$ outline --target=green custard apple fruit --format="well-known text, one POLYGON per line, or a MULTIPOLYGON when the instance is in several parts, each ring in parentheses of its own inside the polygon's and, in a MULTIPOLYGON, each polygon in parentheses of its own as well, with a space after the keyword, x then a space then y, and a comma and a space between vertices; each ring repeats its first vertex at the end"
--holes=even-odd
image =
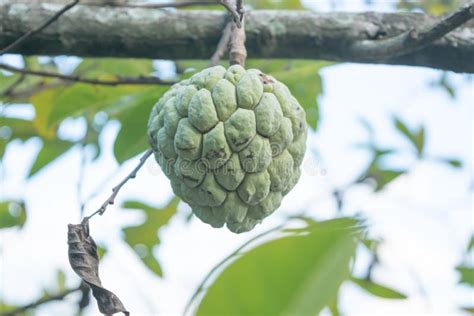
POLYGON ((208 68, 172 86, 153 107, 148 125, 148 137, 157 162, 170 180, 174 192, 192 208, 194 214, 204 222, 216 227, 227 226, 230 231, 237 233, 249 231, 278 208, 282 199, 296 185, 301 173, 300 168, 306 148, 307 127, 304 110, 285 85, 256 69, 245 69, 237 64, 226 69, 221 66, 208 68))

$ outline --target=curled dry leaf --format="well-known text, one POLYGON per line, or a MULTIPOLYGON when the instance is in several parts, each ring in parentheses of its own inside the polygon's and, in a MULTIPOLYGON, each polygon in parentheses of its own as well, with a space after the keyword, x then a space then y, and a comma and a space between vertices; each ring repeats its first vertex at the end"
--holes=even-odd
POLYGON ((130 314, 125 308, 119 298, 113 293, 102 286, 98 271, 99 261, 96 244, 89 233, 89 227, 88 218, 86 218, 78 225, 68 224, 68 243, 69 247, 68 254, 70 264, 76 274, 80 276, 83 281, 92 289, 92 292, 97 301, 100 312, 107 315, 123 312, 126 316, 130 314))

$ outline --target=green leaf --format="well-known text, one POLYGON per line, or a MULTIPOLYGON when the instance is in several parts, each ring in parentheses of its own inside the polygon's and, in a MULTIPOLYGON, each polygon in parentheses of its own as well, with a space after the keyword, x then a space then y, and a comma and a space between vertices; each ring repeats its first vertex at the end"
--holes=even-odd
POLYGON ((405 171, 397 170, 382 170, 382 169, 376 174, 374 174, 374 178, 376 179, 377 183, 377 185, 375 191, 379 191, 384 188, 387 184, 399 177, 401 175, 405 173, 405 171))
POLYGON ((105 246, 99 244, 95 245, 97 246, 97 253, 100 261, 101 259, 102 261, 102 259, 106 254, 108 250, 107 249, 105 246))
POLYGON ((464 306, 466 307, 461 307, 461 309, 468 313, 470 314, 468 315, 474 315, 474 306, 472 307, 468 307, 464 306))
POLYGON ((81 115, 89 111, 96 112, 106 107, 111 105, 118 100, 131 94, 149 89, 149 87, 136 85, 103 86, 93 85, 89 84, 77 83, 65 89, 63 88, 55 94, 53 101, 53 106, 47 118, 47 122, 46 123, 48 127, 54 126, 67 117, 81 115))
POLYGON ((378 247, 382 242, 382 240, 378 239, 363 238, 362 242, 367 249, 371 252, 375 252, 378 247))
MULTIPOLYGON (((4 302, 0 300, 0 313, 5 313, 14 310, 18 308, 18 306, 7 304, 4 302)), ((21 316, 27 316, 27 314, 23 315, 21 316)))
POLYGON ((369 280, 357 278, 352 276, 350 280, 364 290, 375 296, 382 298, 391 299, 405 299, 408 297, 404 294, 400 293, 400 292, 382 285, 381 285, 369 280))
POLYGON ((456 267, 456 269, 461 275, 461 277, 459 283, 464 283, 472 287, 474 287, 474 267, 470 267, 463 265, 459 265, 461 266, 456 267))
POLYGON ((125 107, 113 116, 118 118, 121 124, 121 128, 117 136, 114 146, 114 154, 118 162, 122 163, 149 148, 147 133, 147 124, 151 110, 153 106, 167 89, 166 87, 161 87, 150 89, 148 91, 131 96, 125 107))
POLYGON ((153 207, 138 201, 126 201, 123 205, 124 208, 129 209, 137 209, 142 211, 145 215, 145 219, 143 223, 139 225, 126 227, 122 229, 126 243, 132 248, 146 266, 157 275, 162 276, 162 270, 160 265, 153 254, 153 249, 161 243, 157 233, 159 229, 167 224, 172 216, 176 213, 176 209, 179 202, 179 199, 175 197, 163 208, 159 208, 153 207))
POLYGON ((413 140, 414 137, 413 134, 409 128, 399 119, 395 117, 393 118, 395 125, 395 127, 404 135, 410 140, 413 140))
POLYGON ((50 163, 69 150, 75 143, 67 141, 56 139, 51 140, 44 140, 42 148, 38 154, 34 163, 30 171, 28 176, 31 177, 35 175, 39 171, 50 163))
POLYGON ((425 131, 424 127, 419 128, 418 131, 412 131, 399 119, 395 117, 393 118, 395 125, 395 127, 410 141, 417 151, 418 157, 422 157, 425 141, 425 131))
MULTIPOLYGON (((114 102, 131 94, 146 90, 151 87, 147 85, 127 85, 107 86, 78 83, 71 84, 67 83, 56 84, 47 89, 42 89, 30 98, 30 102, 34 105, 37 116, 35 120, 39 131, 41 132, 43 137, 54 138, 54 128, 63 120, 68 117, 83 115, 88 112, 94 113, 106 107, 111 106, 114 102)), ((104 79, 116 79, 122 76, 134 77, 143 76, 149 76, 153 71, 152 60, 122 59, 103 59, 86 59, 74 70, 74 75, 78 75, 85 78, 104 79)))
POLYGON ((0 202, 0 228, 7 228, 17 226, 21 228, 24 224, 27 216, 26 211, 25 205, 23 201, 15 201, 4 201, 0 202))
POLYGON ((441 161, 450 165, 451 167, 456 168, 461 168, 463 165, 462 161, 458 159, 451 159, 447 158, 445 159, 441 159, 441 161))
POLYGON ((40 136, 47 139, 54 139, 56 135, 56 126, 50 126, 48 123, 50 114, 54 107, 54 101, 56 96, 59 92, 59 89, 46 89, 36 93, 30 97, 29 102, 34 106, 35 110, 35 115, 34 124, 40 136))
POLYGON ((379 161, 380 155, 375 155, 373 160, 369 165, 366 171, 365 170, 356 182, 362 182, 368 179, 371 179, 376 182, 375 192, 382 190, 385 186, 406 172, 405 170, 397 170, 385 169, 381 167, 379 161))
POLYGON ((17 139, 24 141, 32 137, 37 136, 37 132, 31 120, 21 119, 22 118, 4 117, 0 117, 0 128, 2 131, 0 134, 0 138, 12 140, 17 139), (5 126, 7 129, 4 130, 5 126))
POLYGON ((470 250, 474 249, 474 235, 472 235, 467 248, 467 251, 472 251, 470 250))
POLYGON ((282 9, 301 10, 305 7, 301 4, 300 0, 280 0, 276 1, 272 0, 249 0, 245 2, 247 3, 245 4, 250 5, 253 9, 282 9))
POLYGON ((66 276, 63 270, 58 270, 56 276, 57 291, 59 292, 63 292, 66 288, 66 276))
POLYGON ((332 316, 340 316, 341 314, 340 309, 339 311, 339 306, 337 294, 336 293, 336 297, 328 304, 328 307, 330 311, 332 316))
POLYGON ((397 7, 410 10, 420 9, 429 14, 437 16, 441 15, 450 11, 454 11, 455 9, 460 7, 463 3, 458 0, 420 0, 416 1, 404 0, 399 0, 397 7))
POLYGON ((3 71, 0 71, 0 95, 4 93, 9 87, 17 81, 20 76, 19 74, 10 74, 12 73, 7 74, 3 71))
POLYGON ((418 157, 422 158, 423 152, 425 141, 425 128, 422 126, 415 135, 414 142, 418 155, 418 157))
POLYGON ((197 315, 316 315, 326 306, 332 302, 342 282, 350 276, 349 269, 349 262, 354 255, 357 243, 357 237, 361 235, 361 231, 356 220, 347 218, 343 218, 318 223, 305 234, 297 234, 270 241, 255 248, 245 253, 223 271, 209 288, 198 309, 197 315))

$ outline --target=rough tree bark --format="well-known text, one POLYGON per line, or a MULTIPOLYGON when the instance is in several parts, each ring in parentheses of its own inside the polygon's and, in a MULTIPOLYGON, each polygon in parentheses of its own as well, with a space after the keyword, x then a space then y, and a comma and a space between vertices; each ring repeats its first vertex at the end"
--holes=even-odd
MULTIPOLYGON (((460 72, 474 73, 474 22, 470 21, 441 39, 414 53, 391 59, 361 55, 351 50, 352 45, 363 40, 371 40, 389 37, 434 23, 436 19, 423 14, 401 13, 397 14, 383 13, 319 13, 299 11, 249 11, 246 16, 246 42, 249 58, 291 58, 320 59, 350 62, 423 66, 460 72)), ((226 22, 226 13, 219 11, 180 11, 99 7, 80 5, 68 12, 58 21, 17 48, 14 52, 29 55, 61 55, 135 57, 166 59, 209 59, 215 50, 226 22)), ((0 48, 7 45, 26 32, 35 28, 61 8, 58 4, 19 3, 15 0, 0 0, 0 48)))

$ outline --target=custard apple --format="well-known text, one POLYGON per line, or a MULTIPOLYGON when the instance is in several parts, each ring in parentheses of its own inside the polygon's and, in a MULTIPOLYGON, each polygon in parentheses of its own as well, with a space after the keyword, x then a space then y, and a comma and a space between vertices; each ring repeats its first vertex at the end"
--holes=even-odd
POLYGON ((245 69, 237 64, 226 69, 221 66, 208 68, 174 85, 161 97, 152 110, 148 125, 148 137, 157 162, 170 180, 174 193, 191 206, 194 214, 204 222, 216 227, 221 227, 225 224, 230 231, 237 233, 249 231, 278 208, 282 199, 296 184, 301 174, 300 168, 306 148, 307 127, 304 110, 284 84, 256 69, 245 69))

